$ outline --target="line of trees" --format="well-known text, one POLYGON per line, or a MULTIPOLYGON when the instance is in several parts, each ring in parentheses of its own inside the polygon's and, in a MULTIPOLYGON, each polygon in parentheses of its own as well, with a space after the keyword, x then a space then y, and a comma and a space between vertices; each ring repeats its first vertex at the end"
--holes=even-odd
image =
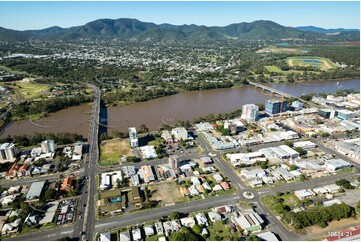
POLYGON ((82 141, 84 139, 83 136, 75 133, 63 132, 59 133, 45 133, 47 134, 36 133, 29 135, 24 134, 22 135, 8 136, 4 138, 0 139, 0 143, 12 142, 16 144, 18 146, 26 147, 28 146, 39 145, 40 142, 46 140, 54 140, 55 143, 60 145, 63 144, 67 144, 74 143, 78 141, 82 141))

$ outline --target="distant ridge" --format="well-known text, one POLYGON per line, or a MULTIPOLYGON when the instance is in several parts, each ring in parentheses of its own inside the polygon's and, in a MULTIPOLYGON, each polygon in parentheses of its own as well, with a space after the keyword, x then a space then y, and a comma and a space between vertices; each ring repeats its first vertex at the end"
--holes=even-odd
POLYGON ((85 39, 110 38, 117 38, 121 40, 133 40, 146 41, 150 40, 157 41, 177 41, 200 42, 211 42, 226 41, 230 39, 247 40, 277 40, 289 38, 313 39, 346 37, 355 40, 359 40, 359 31, 353 31, 345 30, 341 33, 348 33, 339 36, 333 35, 326 35, 330 33, 321 31, 332 31, 311 26, 294 28, 283 26, 271 21, 261 20, 248 23, 237 23, 222 27, 213 26, 211 27, 195 25, 194 24, 188 25, 156 24, 148 22, 143 22, 136 19, 122 18, 118 19, 100 19, 93 21, 81 26, 67 28, 63 28, 56 26, 40 30, 35 30, 17 31, 0 27, 0 41, 25 41, 32 38, 48 40, 52 39, 70 41, 85 39))

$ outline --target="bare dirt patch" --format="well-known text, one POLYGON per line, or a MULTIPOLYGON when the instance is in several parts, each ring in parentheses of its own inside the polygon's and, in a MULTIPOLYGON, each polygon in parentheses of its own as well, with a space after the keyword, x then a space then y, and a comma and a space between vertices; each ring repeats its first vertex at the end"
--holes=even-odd
POLYGON ((180 193, 179 188, 175 182, 166 182, 168 183, 163 183, 159 185, 148 187, 153 193, 151 199, 151 200, 156 201, 163 201, 164 204, 169 204, 178 202, 179 200, 183 198, 182 194, 180 193))
POLYGON ((307 235, 301 238, 304 240, 310 240, 315 239, 324 238, 330 235, 331 232, 337 232, 348 228, 354 226, 359 226, 360 222, 360 218, 347 218, 349 219, 345 219, 338 221, 334 221, 330 222, 328 226, 326 228, 322 228, 316 225, 306 228, 307 235))

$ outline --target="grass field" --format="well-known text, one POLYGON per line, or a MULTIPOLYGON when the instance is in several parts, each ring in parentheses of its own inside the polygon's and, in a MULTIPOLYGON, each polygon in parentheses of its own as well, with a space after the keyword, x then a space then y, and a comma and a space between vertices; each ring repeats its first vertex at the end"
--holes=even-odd
POLYGON ((303 71, 294 70, 284 71, 279 68, 280 67, 274 66, 265 66, 265 67, 269 72, 273 72, 282 74, 283 75, 287 75, 293 73, 303 73, 303 71))
POLYGON ((321 70, 323 70, 328 71, 326 70, 337 68, 338 66, 337 64, 326 58, 319 57, 303 56, 300 56, 296 57, 290 57, 286 59, 287 64, 291 66, 306 66, 306 67, 310 66, 314 66, 320 69, 321 70))
POLYGON ((303 52, 301 49, 294 47, 279 47, 272 45, 271 45, 266 48, 260 50, 256 53, 264 53, 271 52, 277 54, 304 54, 304 50, 303 52))
POLYGON ((127 140, 123 140, 119 138, 114 138, 116 139, 108 140, 101 142, 100 149, 101 154, 100 155, 100 165, 112 165, 119 164, 120 160, 120 157, 124 156, 132 156, 132 151, 129 143, 127 140))
POLYGON ((217 61, 217 58, 215 57, 201 56, 200 55, 199 59, 207 61, 214 63, 217 61))
POLYGON ((15 85, 5 85, 8 87, 14 90, 15 92, 15 98, 19 100, 24 99, 28 99, 39 96, 44 94, 48 91, 49 87, 49 85, 36 83, 31 81, 18 81, 13 83, 15 83, 15 85))
POLYGON ((237 233, 233 234, 231 233, 230 228, 226 227, 222 222, 218 221, 216 222, 215 222, 211 225, 208 228, 210 234, 209 237, 210 240, 215 241, 213 240, 227 241, 231 240, 231 237, 234 236, 239 236, 237 233))

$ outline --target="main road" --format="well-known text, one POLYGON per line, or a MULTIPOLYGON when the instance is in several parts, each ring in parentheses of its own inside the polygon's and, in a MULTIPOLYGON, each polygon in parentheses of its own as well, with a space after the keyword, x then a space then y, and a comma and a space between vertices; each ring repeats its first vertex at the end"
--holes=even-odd
POLYGON ((96 204, 95 206, 96 185, 95 176, 96 178, 99 158, 98 134, 99 128, 100 103, 101 91, 95 85, 89 84, 87 85, 93 90, 94 94, 94 99, 88 137, 89 148, 89 152, 85 155, 84 160, 84 167, 85 185, 80 198, 78 202, 77 213, 78 211, 78 218, 74 226, 73 236, 74 238, 79 237, 83 240, 93 240, 93 237, 95 229, 95 218, 96 220, 95 212, 96 204))

